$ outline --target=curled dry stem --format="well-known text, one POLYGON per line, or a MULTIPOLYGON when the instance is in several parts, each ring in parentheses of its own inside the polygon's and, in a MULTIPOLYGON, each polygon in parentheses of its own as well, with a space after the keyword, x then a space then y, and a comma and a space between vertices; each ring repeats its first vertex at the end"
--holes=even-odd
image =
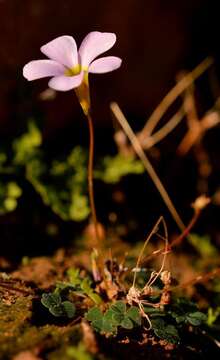
POLYGON ((165 264, 167 255, 168 243, 168 233, 166 224, 164 218, 161 216, 156 223, 147 238, 138 257, 137 262, 135 268, 132 286, 129 290, 127 295, 127 299, 128 303, 132 305, 134 303, 138 305, 141 314, 147 321, 149 325, 145 330, 151 330, 152 326, 149 316, 145 313, 144 309, 144 305, 155 307, 155 308, 160 307, 161 303, 160 301, 157 303, 153 303, 143 299, 142 296, 151 296, 154 292, 152 287, 155 282, 162 273, 164 269, 165 264), (152 272, 148 281, 144 287, 141 290, 136 287, 137 271, 139 268, 145 249, 151 239, 153 235, 157 233, 160 224, 164 225, 163 226, 164 232, 165 250, 163 254, 163 258, 161 266, 158 272, 154 271, 152 272))

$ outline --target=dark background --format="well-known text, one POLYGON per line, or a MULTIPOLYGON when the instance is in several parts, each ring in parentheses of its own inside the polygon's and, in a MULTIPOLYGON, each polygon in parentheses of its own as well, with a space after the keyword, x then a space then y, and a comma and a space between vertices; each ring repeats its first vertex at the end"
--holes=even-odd
MULTIPOLYGON (((58 36, 65 34, 73 35, 79 45, 86 34, 93 30, 115 32, 117 36, 117 43, 111 51, 113 55, 120 56, 123 60, 123 67, 116 72, 102 76, 94 76, 91 80, 94 108, 99 126, 109 126, 109 116, 108 105, 110 100, 117 100, 125 110, 128 116, 135 118, 139 126, 143 125, 146 118, 174 83, 177 72, 185 68, 191 68, 208 55, 213 54, 218 56, 219 48, 218 12, 216 8, 215 1, 183 0, 176 1, 172 0, 139 0, 85 1, 79 2, 68 0, 0 0, 0 99, 1 103, 0 110, 1 131, 6 131, 10 128, 15 126, 15 113, 21 110, 21 103, 12 98, 22 86, 28 86, 37 98, 38 91, 46 89, 47 80, 29 84, 21 77, 23 65, 31 60, 43 57, 39 50, 40 46, 58 36)), ((65 127, 66 123, 82 116, 77 103, 70 94, 58 94, 58 99, 54 104, 44 105, 44 110, 47 114, 46 129, 65 127)))
MULTIPOLYGON (((220 46, 217 1, 194 0, 132 0, 90 1, 86 0, 79 2, 71 0, 0 0, 0 140, 16 135, 20 128, 30 115, 39 114, 44 119, 43 130, 45 141, 50 144, 55 153, 66 142, 87 144, 87 132, 85 119, 73 93, 58 93, 55 101, 39 102, 39 94, 47 88, 47 79, 29 83, 22 77, 22 67, 31 60, 42 58, 39 47, 60 35, 72 35, 79 44, 87 33, 94 30, 117 33, 117 43, 109 53, 123 58, 123 64, 120 69, 110 74, 91 76, 91 85, 94 119, 97 137, 96 154, 112 152, 112 120, 109 109, 109 101, 116 100, 125 112, 134 129, 140 130, 155 107, 175 83, 176 74, 183 69, 192 69, 207 56, 212 55, 216 61, 216 78, 219 71, 218 63, 220 46)), ((163 162, 159 166, 159 172, 168 189, 182 213, 187 212, 191 201, 196 197, 195 182, 196 174, 193 159, 188 158, 181 163, 176 158, 172 144, 164 143, 168 153, 163 156, 163 162)), ((140 227, 148 223, 145 229, 149 229, 158 216, 166 211, 159 196, 150 181, 146 190, 146 177, 136 186, 125 183, 131 202, 126 206, 132 208, 130 216, 140 217, 140 227), (146 192, 141 193, 144 187, 146 192)), ((1 220, 3 239, 11 239, 11 230, 18 238, 15 248, 21 252, 28 242, 26 234, 33 229, 32 219, 27 218, 29 210, 36 199, 33 199, 22 215, 18 212, 1 220)), ((213 231, 216 235, 218 220, 216 210, 206 215, 204 231, 213 231)), ((103 197, 105 190, 100 189, 98 195, 98 212, 102 215, 103 197)), ((34 235, 26 253, 35 251, 34 238, 40 235, 34 235)), ((217 157, 219 153, 218 142, 216 135, 214 150, 217 157)), ((215 176, 213 188, 219 183, 215 176)), ((190 214, 183 215, 184 220, 188 220, 190 214)), ((69 229, 67 224, 65 230, 69 237, 69 229)))

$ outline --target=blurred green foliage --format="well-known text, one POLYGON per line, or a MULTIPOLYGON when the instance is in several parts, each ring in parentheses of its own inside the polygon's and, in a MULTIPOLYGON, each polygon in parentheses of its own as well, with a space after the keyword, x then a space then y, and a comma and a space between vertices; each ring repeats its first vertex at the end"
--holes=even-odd
POLYGON ((67 349, 66 353, 68 357, 69 358, 77 360, 92 360, 93 358, 93 357, 86 349, 83 343, 81 342, 76 346, 69 346, 67 349))
POLYGON ((202 257, 215 257, 218 255, 218 251, 215 246, 211 243, 211 240, 209 235, 205 235, 201 236, 193 233, 188 238, 191 244, 197 251, 202 257))
MULTIPOLYGON (((90 211, 87 193, 87 159, 88 155, 86 150, 79 146, 74 147, 66 158, 48 160, 45 153, 43 145, 42 133, 32 118, 27 124, 27 129, 17 138, 13 141, 11 145, 7 144, 7 149, 1 149, 0 154, 0 214, 4 214, 16 209, 19 199, 22 195, 23 191, 23 185, 25 181, 31 183, 36 192, 40 195, 44 204, 50 207, 52 211, 65 220, 83 221, 89 216, 90 211)), ((121 178, 129 174, 138 174, 143 173, 144 169, 140 161, 131 156, 125 157, 117 153, 115 156, 107 156, 99 160, 97 167, 94 172, 94 177, 108 184, 114 184, 120 181, 121 178)))
POLYGON ((22 195, 22 190, 16 182, 12 181, 5 183, 1 181, 0 184, 0 214, 4 214, 5 213, 10 212, 16 209, 19 197, 22 195))
POLYGON ((120 179, 124 176, 131 174, 140 174, 144 172, 144 168, 142 163, 140 161, 135 159, 132 155, 126 157, 120 154, 119 154, 114 157, 106 156, 103 160, 101 164, 101 169, 95 171, 95 177, 96 177, 102 180, 106 183, 109 183, 114 184, 120 181, 120 179))

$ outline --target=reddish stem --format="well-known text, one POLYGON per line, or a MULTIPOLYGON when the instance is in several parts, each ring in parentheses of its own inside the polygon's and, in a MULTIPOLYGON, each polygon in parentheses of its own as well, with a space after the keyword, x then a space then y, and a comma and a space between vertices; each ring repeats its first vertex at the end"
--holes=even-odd
POLYGON ((93 177, 93 173, 94 153, 94 132, 92 118, 90 113, 89 111, 87 115, 89 130, 89 136, 90 140, 89 147, 89 152, 88 173, 88 187, 90 204, 91 210, 92 220, 94 227, 95 231, 96 243, 99 248, 100 246, 100 239, 98 231, 98 225, 96 212, 94 196, 93 177))

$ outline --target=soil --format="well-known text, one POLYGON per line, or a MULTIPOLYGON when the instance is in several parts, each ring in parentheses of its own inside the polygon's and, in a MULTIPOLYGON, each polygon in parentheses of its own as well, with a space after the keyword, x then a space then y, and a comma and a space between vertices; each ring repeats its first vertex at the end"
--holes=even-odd
MULTIPOLYGON (((57 281, 65 281, 65 273, 68 268, 75 267, 85 270, 89 263, 89 253, 86 251, 73 255, 60 248, 52 257, 41 257, 30 259, 23 259, 23 263, 16 269, 10 272, 2 272, 0 280, 0 360, 66 360, 77 359, 81 360, 98 359, 124 359, 128 357, 133 360, 140 359, 206 359, 209 353, 214 353, 216 359, 220 353, 219 349, 212 340, 201 333, 196 334, 192 332, 188 339, 186 339, 187 346, 182 344, 178 346, 170 344, 166 341, 157 339, 146 332, 135 330, 129 333, 123 329, 116 337, 106 337, 95 333, 89 324, 80 317, 80 308, 78 314, 74 319, 55 318, 42 306, 40 299, 43 292, 52 290, 57 281), (79 344, 83 344, 85 353, 73 356, 68 355, 69 348, 78 349, 79 344)), ((189 262, 182 256, 182 268, 188 269, 188 276, 192 277, 194 271, 189 266, 189 262)), ((7 267, 11 265, 2 259, 1 264, 7 267)), ((188 287, 188 293, 193 295, 193 290, 188 287)))

